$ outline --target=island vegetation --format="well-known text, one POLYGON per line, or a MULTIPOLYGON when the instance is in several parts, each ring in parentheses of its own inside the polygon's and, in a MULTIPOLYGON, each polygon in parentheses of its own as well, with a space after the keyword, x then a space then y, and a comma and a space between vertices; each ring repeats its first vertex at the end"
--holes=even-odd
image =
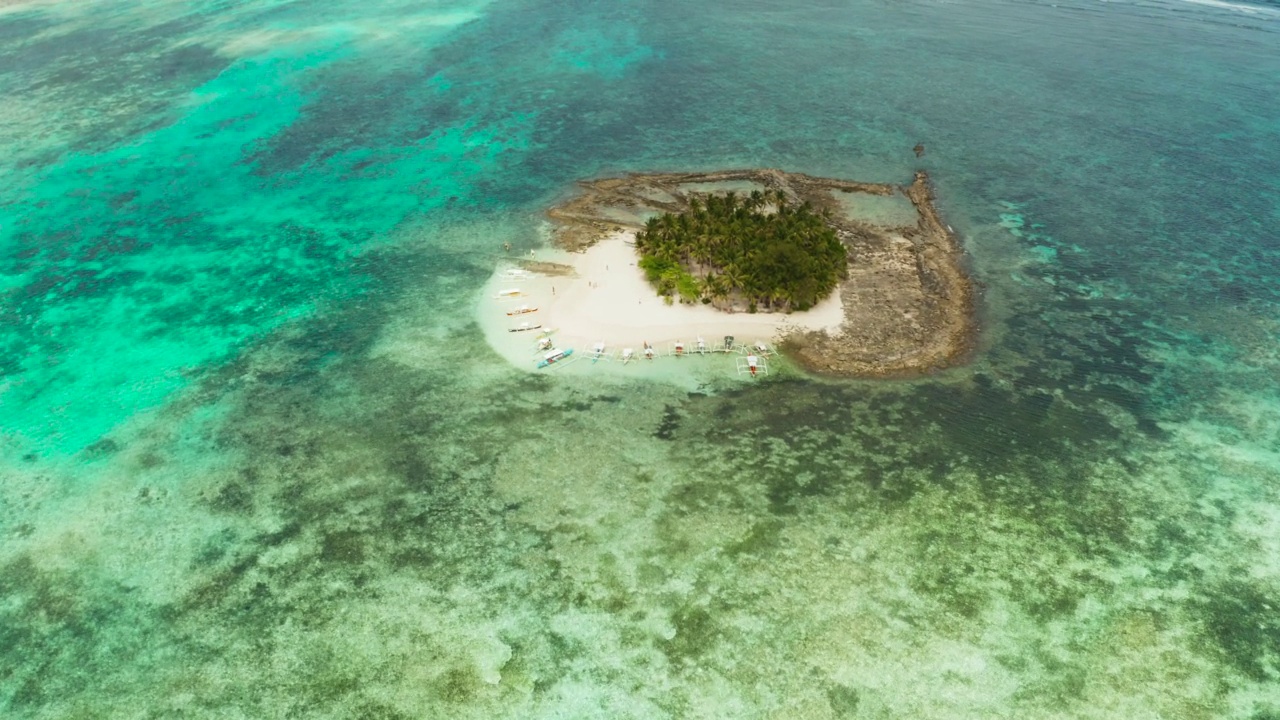
POLYGON ((641 267, 660 295, 671 301, 678 297, 681 302, 728 303, 742 299, 751 313, 759 309, 803 312, 831 293, 847 276, 847 251, 830 222, 829 212, 816 210, 809 202, 792 203, 785 192, 779 191, 754 191, 744 199, 733 193, 689 198, 687 211, 650 218, 635 238, 641 267))

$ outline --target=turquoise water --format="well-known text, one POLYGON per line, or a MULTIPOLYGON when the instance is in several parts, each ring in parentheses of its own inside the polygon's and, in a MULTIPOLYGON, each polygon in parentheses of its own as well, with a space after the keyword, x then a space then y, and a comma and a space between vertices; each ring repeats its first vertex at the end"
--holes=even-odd
POLYGON ((1269 6, 1168 2, 822 2, 700 4, 381 0, 253 3, 116 0, 92 5, 8 2, 0 18, 0 630, 0 709, 6 717, 1269 718, 1280 714, 1280 233, 1280 12, 1269 6), (764 166, 833 177, 902 182, 925 166, 983 284, 981 344, 971 364, 920 380, 876 383, 785 380, 714 395, 601 377, 547 378, 514 371, 486 347, 471 309, 508 241, 522 251, 541 243, 541 211, 580 178, 609 173, 764 166))

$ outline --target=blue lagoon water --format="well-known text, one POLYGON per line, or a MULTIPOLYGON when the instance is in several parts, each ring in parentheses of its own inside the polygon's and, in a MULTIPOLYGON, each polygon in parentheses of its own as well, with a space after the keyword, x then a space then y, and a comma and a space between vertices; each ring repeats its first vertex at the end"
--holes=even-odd
POLYGON ((1280 10, 1269 4, 1164 1, 871 0, 715 3, 349 0, 10 2, 0 6, 0 713, 6 717, 381 718, 1280 718, 1280 76, 1280 10), (980 345, 968 364, 922 379, 884 382, 780 381, 712 393, 617 377, 528 375, 488 349, 472 310, 507 241, 520 252, 542 245, 542 211, 578 179, 606 174, 745 166, 899 183, 926 167, 982 286, 980 345))

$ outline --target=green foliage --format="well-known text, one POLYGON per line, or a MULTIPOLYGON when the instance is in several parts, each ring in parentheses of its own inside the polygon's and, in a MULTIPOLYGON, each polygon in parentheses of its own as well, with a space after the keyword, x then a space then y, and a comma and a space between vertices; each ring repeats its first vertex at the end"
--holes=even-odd
POLYGON ((815 211, 810 204, 792 205, 783 193, 755 192, 742 201, 734 193, 691 200, 688 212, 678 215, 669 213, 649 220, 636 239, 636 246, 641 255, 640 266, 659 293, 670 300, 675 294, 683 302, 724 300, 736 295, 746 300, 750 308, 761 307, 786 310, 806 310, 828 295, 846 275, 846 250, 823 215, 815 211), (769 204, 775 208, 773 212, 764 211, 769 204))

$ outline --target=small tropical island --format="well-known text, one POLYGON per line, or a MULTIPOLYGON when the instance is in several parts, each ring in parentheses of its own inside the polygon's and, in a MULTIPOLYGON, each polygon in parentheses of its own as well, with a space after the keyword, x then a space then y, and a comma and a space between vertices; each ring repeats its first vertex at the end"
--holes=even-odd
POLYGON ((636 234, 635 246, 640 256, 639 265, 659 294, 669 299, 677 295, 682 302, 724 303, 733 297, 743 298, 752 314, 758 310, 807 311, 828 295, 847 277, 847 250, 830 223, 830 212, 817 212, 809 202, 793 203, 783 191, 765 193, 755 189, 741 202, 735 192, 690 199, 688 211, 680 214, 668 213, 647 220, 643 229, 636 234))
POLYGON ((812 373, 846 377, 902 377, 931 372, 960 363, 973 348, 976 335, 975 289, 967 271, 962 241, 940 217, 928 174, 919 170, 908 184, 860 182, 765 169, 637 174, 581 181, 575 193, 547 211, 552 248, 511 253, 495 273, 480 307, 481 323, 492 346, 517 365, 526 365, 533 339, 554 331, 556 347, 601 348, 676 348, 736 337, 755 346, 766 341, 812 373))

